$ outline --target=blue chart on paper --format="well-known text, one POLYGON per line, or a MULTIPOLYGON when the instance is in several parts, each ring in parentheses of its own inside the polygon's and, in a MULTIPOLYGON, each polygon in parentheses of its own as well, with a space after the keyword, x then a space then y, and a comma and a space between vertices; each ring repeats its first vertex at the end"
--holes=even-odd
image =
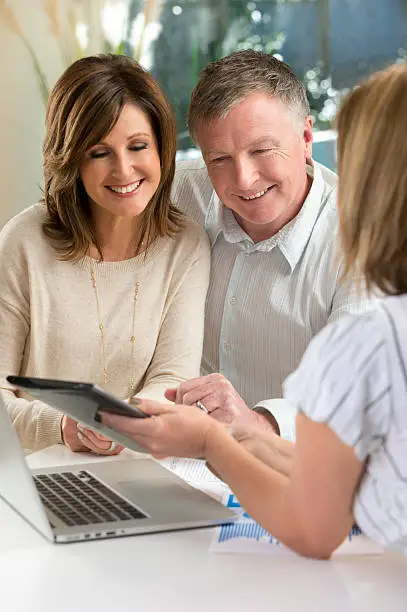
POLYGON ((268 542, 275 545, 279 544, 278 540, 274 538, 263 528, 252 520, 244 519, 234 524, 221 526, 218 541, 221 542, 236 538, 244 538, 253 539, 259 541, 268 542))
MULTIPOLYGON (((278 547, 280 544, 279 540, 275 538, 257 523, 246 513, 242 511, 241 518, 233 524, 225 525, 221 526, 219 530, 218 543, 237 538, 243 538, 260 541, 271 544, 278 547)), ((229 494, 226 506, 235 509, 241 508, 240 504, 237 499, 233 494, 229 494)), ((360 529, 354 524, 348 536, 348 540, 351 541, 354 536, 362 535, 360 529)))
POLYGON ((352 541, 353 537, 361 535, 362 533, 360 529, 357 525, 354 525, 348 535, 348 540, 351 541, 352 541))
MULTIPOLYGON (((220 526, 218 541, 223 542, 231 539, 240 538, 246 538, 269 543, 275 545, 279 545, 279 541, 275 538, 257 523, 246 513, 242 511, 241 517, 236 523, 220 526)), ((241 508, 240 504, 237 499, 233 494, 229 494, 226 506, 234 509, 241 508)))

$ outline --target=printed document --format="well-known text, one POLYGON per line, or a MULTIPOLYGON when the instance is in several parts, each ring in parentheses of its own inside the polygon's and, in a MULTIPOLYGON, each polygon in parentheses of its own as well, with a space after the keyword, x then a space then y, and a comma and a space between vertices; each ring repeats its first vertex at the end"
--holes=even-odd
MULTIPOLYGON (((249 553, 272 554, 293 554, 276 539, 251 518, 241 507, 237 499, 226 484, 215 476, 206 466, 204 461, 192 459, 180 459, 171 457, 160 461, 160 464, 167 468, 193 486, 200 489, 234 510, 239 514, 240 518, 235 523, 214 528, 209 551, 217 553, 249 553)), ((334 555, 352 555, 379 554, 384 552, 382 547, 368 539, 355 526, 341 546, 335 551, 334 555)))

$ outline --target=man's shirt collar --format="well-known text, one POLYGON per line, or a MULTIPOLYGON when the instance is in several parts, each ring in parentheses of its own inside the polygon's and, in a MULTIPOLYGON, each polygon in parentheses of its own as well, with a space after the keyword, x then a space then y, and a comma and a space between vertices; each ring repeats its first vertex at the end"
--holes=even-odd
POLYGON ((221 233, 224 239, 231 244, 239 244, 243 250, 269 252, 277 246, 293 270, 300 259, 311 235, 314 226, 318 218, 320 211, 332 190, 326 190, 319 163, 313 162, 313 166, 307 164, 307 174, 313 178, 311 187, 302 207, 297 215, 277 233, 270 238, 255 244, 237 222, 232 211, 222 204, 214 190, 207 211, 205 219, 205 228, 209 236, 212 247, 221 233))

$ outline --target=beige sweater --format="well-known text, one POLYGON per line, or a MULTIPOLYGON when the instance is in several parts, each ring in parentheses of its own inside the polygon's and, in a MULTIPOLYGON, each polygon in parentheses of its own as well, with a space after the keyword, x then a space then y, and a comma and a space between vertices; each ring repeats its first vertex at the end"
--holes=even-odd
POLYGON ((44 204, 36 204, 11 220, 0 233, 0 377, 1 397, 18 432, 22 446, 30 452, 61 441, 61 414, 40 401, 29 401, 7 390, 6 375, 13 374, 92 382, 121 398, 127 397, 131 376, 131 344, 134 288, 136 281, 140 282, 136 306, 135 333, 135 372, 136 392, 152 398, 162 399, 164 390, 184 380, 198 375, 202 348, 205 297, 208 283, 210 260, 208 240, 203 230, 189 219, 184 230, 173 238, 158 238, 147 253, 126 261, 94 263, 102 317, 105 328, 105 340, 108 383, 104 386, 96 300, 90 274, 90 260, 86 257, 78 262, 64 262, 59 260, 42 232, 42 223, 46 215, 44 204))

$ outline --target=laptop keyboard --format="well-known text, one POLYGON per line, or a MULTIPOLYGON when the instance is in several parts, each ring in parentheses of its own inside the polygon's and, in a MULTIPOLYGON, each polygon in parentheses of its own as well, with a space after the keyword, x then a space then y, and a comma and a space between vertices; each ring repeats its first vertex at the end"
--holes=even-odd
POLYGON ((68 526, 82 526, 97 523, 113 522, 130 520, 147 517, 143 513, 92 475, 86 471, 64 472, 34 475, 34 481, 44 506, 68 526))

